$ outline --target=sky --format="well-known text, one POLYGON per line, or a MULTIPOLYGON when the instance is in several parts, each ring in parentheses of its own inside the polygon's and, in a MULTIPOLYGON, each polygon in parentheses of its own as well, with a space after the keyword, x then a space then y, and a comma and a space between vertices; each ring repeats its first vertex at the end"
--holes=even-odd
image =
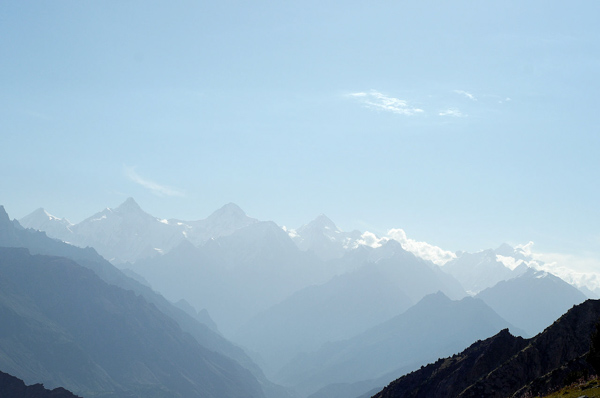
POLYGON ((251 216, 295 229, 324 212, 342 229, 381 233, 401 227, 409 237, 450 250, 474 251, 496 247, 505 242, 515 245, 533 241, 538 252, 600 270, 600 249, 598 100, 600 56, 600 2, 590 0, 567 3, 560 1, 305 1, 301 2, 101 1, 22 1, 0 4, 0 170, 0 200, 11 217, 20 218, 40 207, 76 223, 107 207, 116 207, 131 195, 145 211, 160 218, 201 219, 228 202, 235 202, 251 216))

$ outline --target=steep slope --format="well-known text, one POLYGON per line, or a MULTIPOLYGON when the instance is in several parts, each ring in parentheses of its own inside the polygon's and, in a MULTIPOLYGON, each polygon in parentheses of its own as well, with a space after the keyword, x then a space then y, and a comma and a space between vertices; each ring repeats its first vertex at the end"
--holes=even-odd
POLYGON ((481 292, 476 296, 484 301, 501 316, 515 326, 522 329, 530 336, 534 336, 548 326, 562 314, 574 305, 581 303, 586 300, 586 296, 577 289, 550 273, 528 269, 525 273, 516 278, 500 282, 496 285, 481 292))
POLYGON ((249 372, 233 361, 201 346, 189 335, 183 332, 176 323, 142 298, 133 293, 105 283, 92 272, 65 258, 29 254, 26 249, 0 248, 0 308, 9 322, 2 322, 1 357, 0 367, 27 381, 41 374, 42 380, 34 380, 50 386, 61 385, 81 395, 101 393, 116 397, 131 395, 135 396, 230 397, 264 396, 258 383, 249 372))
POLYGON ((436 358, 457 352, 468 346, 472 341, 489 336, 510 325, 480 300, 468 297, 458 301, 453 301, 441 293, 427 296, 404 313, 365 332, 348 340, 326 345, 316 352, 299 357, 287 365, 277 376, 276 380, 285 385, 294 386, 301 395, 308 395, 330 383, 345 383, 373 379, 399 369, 409 371, 436 358))
POLYGON ((148 287, 126 276, 119 270, 100 256, 91 248, 82 249, 57 240, 48 238, 45 233, 29 229, 25 230, 15 221, 11 221, 3 206, 0 205, 0 246, 11 247, 24 247, 34 254, 42 254, 66 257, 91 270, 107 283, 120 287, 126 290, 131 290, 140 295, 177 322, 182 329, 193 336, 204 347, 227 356, 238 362, 251 371, 254 376, 258 379, 269 397, 286 397, 282 389, 268 381, 258 366, 239 348, 211 329, 211 325, 202 324, 199 317, 192 317, 184 311, 176 307, 148 287))
POLYGON ((549 381, 553 372, 563 369, 567 372, 570 366, 581 368, 580 358, 589 350, 591 335, 600 317, 600 300, 589 300, 574 307, 536 337, 526 340, 510 335, 506 330, 484 341, 478 341, 459 354, 438 361, 394 381, 373 397, 378 398, 412 397, 443 398, 462 397, 495 398, 515 396, 534 396, 559 386, 563 382, 564 376, 554 380, 554 384, 546 382, 542 383, 535 382, 542 379, 549 381))
POLYGON ((0 393, 3 398, 81 398, 60 387, 52 390, 47 390, 43 385, 37 384, 28 386, 21 380, 6 373, 0 371, 0 393))

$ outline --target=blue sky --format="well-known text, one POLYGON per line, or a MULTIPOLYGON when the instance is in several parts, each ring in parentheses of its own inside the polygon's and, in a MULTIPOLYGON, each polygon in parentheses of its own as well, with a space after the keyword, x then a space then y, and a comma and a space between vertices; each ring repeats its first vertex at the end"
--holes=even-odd
POLYGON ((76 222, 106 207, 116 207, 130 195, 148 212, 161 218, 201 219, 229 201, 240 205, 249 215, 295 228, 324 212, 344 230, 357 229, 383 233, 390 228, 403 228, 410 237, 453 250, 474 250, 533 241, 537 250, 584 257, 600 264, 598 99, 600 51, 599 2, 519 1, 486 2, 400 1, 209 2, 83 1, 4 1, 0 8, 0 131, 2 143, 0 197, 11 217, 20 218, 39 207, 76 222))

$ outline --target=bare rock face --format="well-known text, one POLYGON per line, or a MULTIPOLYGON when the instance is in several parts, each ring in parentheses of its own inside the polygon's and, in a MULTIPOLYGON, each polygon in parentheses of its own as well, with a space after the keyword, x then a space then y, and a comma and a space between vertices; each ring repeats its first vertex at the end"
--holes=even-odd
POLYGON ((378 398, 417 397, 459 397, 464 398, 499 397, 519 397, 529 392, 536 394, 544 392, 561 385, 572 372, 593 372, 592 368, 582 359, 590 349, 591 336, 600 318, 600 300, 589 300, 579 305, 575 306, 540 334, 529 340, 511 336, 506 329, 486 340, 476 342, 460 354, 436 362, 396 380, 374 397, 378 398))

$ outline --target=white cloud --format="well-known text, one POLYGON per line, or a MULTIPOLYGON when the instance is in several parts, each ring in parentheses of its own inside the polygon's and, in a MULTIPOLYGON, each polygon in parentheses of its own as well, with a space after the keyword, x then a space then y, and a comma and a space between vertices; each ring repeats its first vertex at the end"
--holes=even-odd
POLYGON ((349 94, 350 97, 358 99, 361 102, 367 107, 372 109, 389 112, 397 114, 409 116, 424 112, 424 110, 409 105, 407 101, 387 96, 372 89, 370 92, 358 92, 349 94))
POLYGON ((462 95, 468 98, 473 101, 477 101, 477 98, 472 94, 466 91, 462 90, 454 90, 455 93, 462 95))
POLYGON ((455 108, 450 108, 443 111, 441 111, 437 114, 440 116, 463 117, 466 117, 467 115, 462 113, 461 111, 455 108))
POLYGON ((135 167, 130 167, 124 166, 124 172, 125 176, 134 182, 150 190, 154 194, 161 196, 185 196, 183 192, 180 191, 167 186, 161 185, 155 182, 142 177, 135 171, 135 167))
POLYGON ((409 251, 417 256, 430 261, 437 265, 442 265, 451 260, 456 258, 456 254, 452 252, 444 250, 438 247, 425 242, 422 242, 407 238, 405 231, 401 229, 391 229, 387 232, 389 237, 399 242, 405 250, 409 251))
POLYGON ((357 240, 356 243, 355 247, 359 245, 363 245, 375 248, 381 247, 383 242, 384 243, 389 239, 385 238, 378 238, 375 234, 368 231, 366 231, 361 235, 361 239, 357 240))

